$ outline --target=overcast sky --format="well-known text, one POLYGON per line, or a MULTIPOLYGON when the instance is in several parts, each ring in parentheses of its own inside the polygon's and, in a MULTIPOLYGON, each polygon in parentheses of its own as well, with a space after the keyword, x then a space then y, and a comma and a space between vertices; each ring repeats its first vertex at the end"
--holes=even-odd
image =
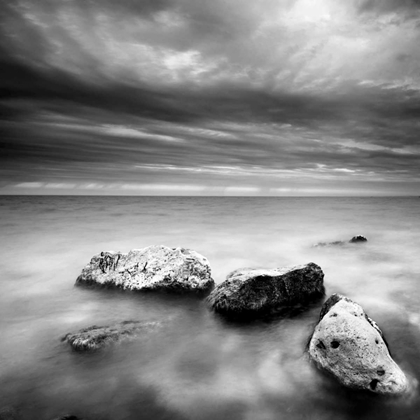
POLYGON ((420 0, 26 0, 2 0, 0 7, 0 193, 77 194, 290 195, 420 195, 420 0))

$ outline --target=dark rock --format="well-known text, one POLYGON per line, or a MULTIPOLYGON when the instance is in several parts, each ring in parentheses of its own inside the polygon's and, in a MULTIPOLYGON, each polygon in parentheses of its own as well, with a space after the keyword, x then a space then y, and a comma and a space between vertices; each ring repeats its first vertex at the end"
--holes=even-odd
POLYGON ((135 337, 139 332, 143 333, 155 330, 163 324, 156 322, 126 321, 112 326, 94 326, 83 329, 76 333, 70 333, 64 336, 61 340, 68 342, 75 351, 88 351, 97 350, 110 344, 135 337))
POLYGON ((187 292, 205 293, 211 291, 214 286, 214 281, 211 277, 211 269, 207 259, 195 251, 182 248, 170 248, 163 246, 152 246, 142 249, 135 249, 126 254, 118 252, 104 252, 94 256, 84 268, 76 281, 76 285, 96 285, 120 288, 126 290, 137 290, 148 291, 155 290, 178 293, 187 292))
POLYGON ((367 238, 361 235, 358 235, 353 237, 350 241, 341 241, 325 242, 321 242, 314 245, 312 246, 317 247, 322 247, 339 246, 343 246, 350 243, 358 243, 367 242, 367 238))
POLYGON ((303 306, 324 296, 324 287, 323 282, 324 274, 319 266, 313 263, 290 268, 264 269, 239 269, 229 274, 224 282, 217 286, 208 298, 208 302, 216 312, 232 315, 252 316, 261 313, 276 313, 283 312, 288 308, 298 305, 303 306))
POLYGON ((382 332, 375 322, 367 316, 362 307, 348 298, 334 293, 326 302, 321 310, 319 321, 310 340, 308 349, 310 357, 318 367, 330 373, 342 384, 351 388, 364 390, 380 394, 401 394, 408 390, 408 382, 406 376, 390 356, 389 350, 383 336, 382 332))
POLYGON ((355 236, 348 242, 353 243, 358 243, 367 242, 367 238, 361 235, 356 235, 358 236, 355 236))

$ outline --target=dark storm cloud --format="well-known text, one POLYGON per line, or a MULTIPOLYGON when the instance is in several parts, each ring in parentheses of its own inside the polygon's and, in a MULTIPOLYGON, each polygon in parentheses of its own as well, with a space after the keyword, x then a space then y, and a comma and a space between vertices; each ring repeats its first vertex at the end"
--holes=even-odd
POLYGON ((259 0, 248 4, 238 0, 222 1, 49 1, 31 2, 22 0, 2 3, 0 47, 0 138, 2 177, 11 181, 25 182, 30 172, 37 179, 74 179, 160 182, 177 177, 181 183, 199 180, 204 184, 232 176, 252 178, 256 185, 263 185, 271 177, 314 177, 343 180, 361 177, 393 180, 417 178, 420 153, 417 136, 420 113, 419 34, 417 1, 355 1, 344 4, 323 0, 315 6, 308 0, 284 1, 259 0), (399 29, 389 30, 396 20, 399 29), (360 22, 360 15, 370 16, 360 22))
POLYGON ((358 2, 358 10, 363 13, 378 13, 403 12, 407 12, 407 15, 413 17, 411 13, 420 11, 420 0, 362 0, 358 2))
POLYGON ((346 122, 353 114, 358 118, 358 114, 369 112, 372 118, 370 122, 376 130, 389 125, 392 118, 400 124, 420 117, 420 104, 417 91, 410 98, 410 92, 406 90, 403 100, 398 100, 399 94, 392 90, 384 91, 373 87, 364 92, 366 96, 348 94, 345 98, 334 98, 318 95, 278 92, 274 94, 250 88, 225 84, 210 88, 203 88, 198 92, 187 87, 158 89, 140 85, 134 86, 113 81, 102 84, 90 84, 61 70, 51 69, 40 71, 17 62, 8 61, 1 66, 0 83, 3 100, 1 104, 4 118, 17 118, 20 112, 25 119, 31 111, 24 103, 30 100, 36 105, 33 110, 34 116, 42 109, 80 116, 89 108, 93 118, 98 118, 98 124, 107 113, 112 113, 115 119, 129 121, 131 117, 137 116, 166 121, 190 123, 213 119, 232 121, 280 122, 308 126, 325 122, 346 122), (381 120, 377 123, 374 118, 381 120))

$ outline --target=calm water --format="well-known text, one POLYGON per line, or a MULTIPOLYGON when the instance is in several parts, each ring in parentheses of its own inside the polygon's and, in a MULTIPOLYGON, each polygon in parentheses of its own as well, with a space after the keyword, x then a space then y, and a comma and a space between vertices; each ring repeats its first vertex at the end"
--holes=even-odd
POLYGON ((309 365, 303 351, 319 313, 319 305, 291 319, 271 319, 244 325, 227 323, 209 311, 203 300, 74 288, 74 281, 92 255, 104 250, 126 251, 155 244, 192 248, 209 258, 215 282, 220 283, 231 270, 246 266, 276 267, 314 262, 323 267, 327 295, 340 292, 359 302, 384 331, 394 358, 412 379, 420 378, 420 249, 420 198, 255 198, 117 197, 0 197, 1 254, 0 267, 0 407, 14 406, 23 419, 49 420, 69 412, 89 420, 131 420, 190 419, 194 420, 351 419, 419 419, 420 398, 416 390, 410 398, 388 401, 344 390, 309 365), (128 319, 167 321, 161 330, 94 354, 77 354, 59 339, 66 333, 93 325, 107 325, 128 319), (369 238, 367 245, 313 249, 312 244, 321 241, 347 240, 358 233, 369 238))

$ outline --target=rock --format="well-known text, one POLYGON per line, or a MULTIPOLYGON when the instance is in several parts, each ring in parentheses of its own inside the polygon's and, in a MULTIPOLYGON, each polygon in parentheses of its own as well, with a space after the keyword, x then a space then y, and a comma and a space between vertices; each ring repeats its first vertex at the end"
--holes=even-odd
POLYGON ((262 269, 239 269, 229 274, 224 282, 217 286, 208 298, 208 302, 216 312, 234 315, 243 315, 247 316, 262 313, 271 313, 282 312, 291 307, 309 303, 324 296, 323 273, 320 267, 312 262, 308 264, 290 268, 262 269))
POLYGON ((211 291, 214 286, 214 281, 211 277, 211 270, 208 260, 203 256, 192 250, 181 248, 170 248, 163 246, 152 246, 141 249, 135 249, 126 254, 118 252, 104 252, 94 256, 84 268, 76 281, 76 285, 99 285, 109 287, 114 287, 131 290, 140 290, 145 291, 156 290, 179 293, 186 292, 204 293, 211 291))
POLYGON ((356 235, 358 236, 354 236, 351 240, 347 241, 341 241, 325 242, 321 242, 314 245, 312 246, 316 247, 320 247, 337 246, 341 246, 345 245, 349 243, 358 243, 367 242, 367 238, 361 235, 356 235))
POLYGON ((62 338, 62 341, 68 342, 75 351, 88 351, 97 350, 110 344, 131 338, 140 332, 146 332, 154 330, 162 324, 157 322, 126 321, 112 326, 94 326, 83 329, 76 333, 69 333, 62 338))
POLYGON ((353 243, 358 243, 367 242, 367 238, 361 235, 356 235, 358 236, 355 236, 348 242, 353 243))
POLYGON ((334 241, 332 242, 321 242, 314 245, 312 246, 316 247, 320 247, 337 246, 341 246, 346 244, 348 242, 342 241, 334 241))
POLYGON ((351 388, 365 390, 380 394, 401 394, 408 390, 408 381, 405 375, 391 357, 388 348, 381 331, 375 322, 367 316, 362 307, 348 298, 334 293, 325 303, 320 314, 320 319, 309 342, 309 355, 319 368, 323 369, 331 374, 342 384, 351 388))

